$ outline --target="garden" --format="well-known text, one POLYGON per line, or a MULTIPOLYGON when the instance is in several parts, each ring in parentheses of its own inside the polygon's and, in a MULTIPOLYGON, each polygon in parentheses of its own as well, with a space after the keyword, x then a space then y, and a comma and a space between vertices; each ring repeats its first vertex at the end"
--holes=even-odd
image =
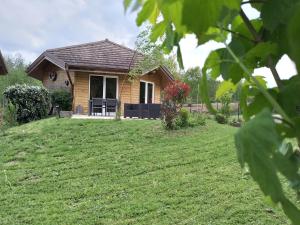
POLYGON ((300 170, 300 100, 299 96, 300 82, 298 74, 286 79, 281 78, 275 66, 283 56, 288 56, 295 64, 298 72, 300 68, 299 22, 300 4, 299 0, 249 1, 234 0, 206 1, 192 1, 124 0, 125 11, 137 12, 137 25, 150 24, 150 28, 140 34, 137 41, 137 49, 145 54, 145 59, 128 73, 134 77, 158 63, 166 64, 176 79, 162 91, 161 120, 86 120, 76 120, 55 117, 52 113, 56 105, 67 109, 71 108, 72 96, 61 89, 52 93, 32 81, 7 83, 1 90, 5 99, 2 114, 0 134, 1 189, 0 224, 296 224, 300 224, 300 170), (186 35, 194 35, 200 46, 213 40, 224 46, 209 53, 203 66, 184 71, 181 41, 186 35), (254 73, 260 67, 268 68, 277 86, 267 86, 266 77, 254 73), (253 19, 247 16, 244 10, 246 4, 259 12, 258 17, 253 19), (199 110, 199 103, 205 104, 205 110, 199 110), (232 104, 237 104, 236 111, 232 109, 232 104))

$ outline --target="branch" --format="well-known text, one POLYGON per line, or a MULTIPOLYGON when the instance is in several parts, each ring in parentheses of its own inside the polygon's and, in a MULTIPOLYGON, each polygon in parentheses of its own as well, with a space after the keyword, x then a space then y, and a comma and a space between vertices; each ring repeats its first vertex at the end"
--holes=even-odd
POLYGON ((234 35, 238 36, 247 40, 251 42, 255 42, 255 41, 240 33, 226 28, 219 26, 216 27, 222 30, 226 31, 233 34, 234 35))
POLYGON ((256 43, 262 42, 262 39, 260 35, 259 35, 249 19, 248 18, 246 14, 244 13, 243 9, 242 10, 241 8, 240 15, 244 22, 247 27, 252 35, 256 43))
MULTIPOLYGON (((244 12, 241 8, 240 15, 248 29, 254 38, 254 39, 256 43, 260 43, 264 41, 263 40, 261 36, 258 33, 247 16, 244 12)), ((277 85, 280 89, 282 86, 282 82, 278 73, 276 69, 275 65, 271 56, 270 57, 269 55, 267 64, 271 71, 277 85)))
POLYGON ((248 0, 250 1, 245 1, 241 3, 242 5, 245 4, 258 3, 264 3, 267 1, 263 0, 248 0))

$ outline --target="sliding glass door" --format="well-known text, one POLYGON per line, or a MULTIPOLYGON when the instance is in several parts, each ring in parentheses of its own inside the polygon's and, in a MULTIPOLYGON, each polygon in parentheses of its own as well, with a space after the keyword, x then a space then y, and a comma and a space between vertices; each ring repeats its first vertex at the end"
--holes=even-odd
MULTIPOLYGON (((94 98, 113 99, 117 99, 118 93, 118 81, 117 77, 108 76, 100 75, 91 75, 90 78, 90 100, 94 98)), ((104 107, 103 110, 105 110, 104 107)))
POLYGON ((104 79, 106 80, 105 91, 105 98, 116 99, 117 99, 117 78, 107 77, 104 79))
POLYGON ((150 82, 141 81, 140 84, 140 103, 153 103, 154 99, 154 83, 150 82))
POLYGON ((91 76, 90 79, 90 99, 95 98, 104 98, 103 94, 104 78, 103 76, 91 76))

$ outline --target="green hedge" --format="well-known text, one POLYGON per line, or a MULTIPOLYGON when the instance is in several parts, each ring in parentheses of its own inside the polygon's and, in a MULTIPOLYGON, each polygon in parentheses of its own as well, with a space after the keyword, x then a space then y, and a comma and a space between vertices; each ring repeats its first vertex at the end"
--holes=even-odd
POLYGON ((60 90, 56 90, 52 92, 51 93, 51 102, 53 107, 57 106, 57 105, 62 109, 60 110, 67 111, 71 111, 72 109, 72 96, 70 92, 63 89, 58 89, 60 90))
POLYGON ((30 86, 25 84, 23 85, 15 85, 7 87, 4 92, 4 96, 8 101, 9 103, 13 104, 16 108, 16 118, 19 123, 26 123, 34 120, 38 120, 47 117, 50 107, 50 95, 48 91, 44 88, 39 86, 30 86))

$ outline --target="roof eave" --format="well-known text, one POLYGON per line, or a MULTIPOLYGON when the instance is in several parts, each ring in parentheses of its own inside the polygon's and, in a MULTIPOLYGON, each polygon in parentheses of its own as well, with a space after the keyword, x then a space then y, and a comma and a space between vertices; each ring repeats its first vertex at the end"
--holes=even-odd
POLYGON ((103 71, 107 71, 129 73, 129 69, 127 68, 108 67, 99 66, 91 65, 80 65, 72 64, 68 64, 68 69, 71 70, 79 70, 94 71, 98 70, 103 71))
POLYGON ((1 53, 1 50, 0 52, 0 75, 4 75, 8 73, 8 71, 3 57, 1 53))
POLYGON ((57 58, 51 54, 44 52, 26 69, 26 73, 29 75, 32 75, 32 73, 42 62, 46 60, 60 68, 64 70, 66 69, 66 63, 64 61, 57 58))
POLYGON ((152 72, 157 70, 161 70, 167 77, 170 81, 174 81, 175 79, 174 77, 167 67, 163 66, 159 66, 155 68, 142 74, 142 76, 146 75, 152 72))

